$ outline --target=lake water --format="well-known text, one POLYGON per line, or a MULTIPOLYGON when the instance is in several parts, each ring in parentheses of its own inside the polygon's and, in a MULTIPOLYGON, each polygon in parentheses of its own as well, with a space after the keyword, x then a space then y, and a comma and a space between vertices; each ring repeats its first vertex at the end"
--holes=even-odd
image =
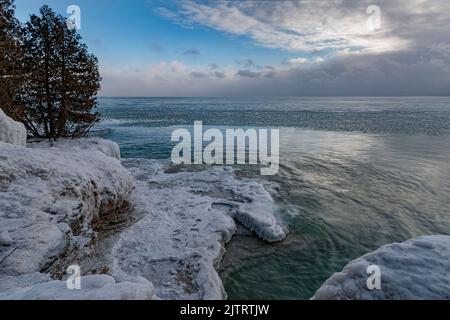
POLYGON ((233 128, 280 128, 280 172, 274 177, 261 177, 251 168, 243 168, 249 175, 271 186, 276 186, 272 191, 282 217, 291 234, 284 242, 274 245, 265 244, 243 232, 232 241, 225 256, 221 273, 229 299, 309 299, 325 280, 335 272, 340 271, 348 262, 385 244, 404 240, 421 235, 450 233, 450 98, 271 98, 101 98, 98 105, 104 119, 99 126, 104 137, 119 142, 124 158, 143 158, 168 159, 173 145, 169 139, 174 128, 192 126, 195 121, 203 121, 204 127, 233 128))

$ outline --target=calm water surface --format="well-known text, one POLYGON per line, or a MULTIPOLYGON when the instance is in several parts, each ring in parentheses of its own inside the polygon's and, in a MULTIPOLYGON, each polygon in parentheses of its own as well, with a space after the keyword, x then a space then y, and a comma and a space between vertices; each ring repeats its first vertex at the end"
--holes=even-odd
POLYGON ((450 234, 450 98, 244 98, 238 99, 183 98, 101 98, 99 108, 105 120, 99 125, 102 136, 120 143, 123 157, 169 159, 172 146, 170 136, 174 128, 192 126, 194 121, 202 120, 205 126, 224 127, 280 127, 280 171, 277 176, 266 178, 266 183, 277 186, 274 196, 279 207, 279 213, 290 230, 288 240, 276 245, 267 245, 247 236, 240 236, 230 245, 225 267, 221 274, 229 297, 235 299, 308 299, 330 275, 340 270, 351 260, 386 244, 428 234, 450 234))

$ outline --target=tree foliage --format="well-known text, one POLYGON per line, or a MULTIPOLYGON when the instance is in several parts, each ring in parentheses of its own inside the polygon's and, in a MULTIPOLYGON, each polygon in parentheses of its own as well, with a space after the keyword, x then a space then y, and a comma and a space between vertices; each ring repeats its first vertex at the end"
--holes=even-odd
POLYGON ((47 6, 41 7, 39 15, 32 15, 27 23, 22 28, 13 17, 14 9, 12 0, 0 0, 2 4, 2 22, 7 28, 1 32, 6 44, 2 44, 1 59, 2 79, 2 107, 6 113, 25 124, 30 135, 37 137, 53 138, 66 137, 82 137, 87 135, 94 124, 99 120, 100 114, 93 111, 97 104, 96 96, 100 88, 100 78, 97 58, 88 52, 86 45, 81 42, 81 37, 75 29, 68 28, 65 18, 57 14, 47 6))
POLYGON ((23 36, 19 23, 14 17, 14 5, 12 0, 0 0, 0 107, 11 117, 17 120, 21 120, 24 116, 23 109, 20 99, 21 92, 25 74, 26 73, 23 62, 24 57, 21 40, 23 36))

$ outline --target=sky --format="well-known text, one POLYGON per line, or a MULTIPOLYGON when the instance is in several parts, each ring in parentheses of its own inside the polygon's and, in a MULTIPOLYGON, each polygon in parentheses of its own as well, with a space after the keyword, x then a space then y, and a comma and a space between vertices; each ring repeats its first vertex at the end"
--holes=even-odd
POLYGON ((81 14, 81 34, 90 51, 98 57, 103 80, 100 95, 105 96, 303 96, 450 96, 450 0, 413 0, 265 1, 116 0, 16 0, 16 17, 25 22, 30 14, 37 13, 42 5, 47 4, 57 12, 68 17, 67 8, 71 5, 79 6, 81 14))

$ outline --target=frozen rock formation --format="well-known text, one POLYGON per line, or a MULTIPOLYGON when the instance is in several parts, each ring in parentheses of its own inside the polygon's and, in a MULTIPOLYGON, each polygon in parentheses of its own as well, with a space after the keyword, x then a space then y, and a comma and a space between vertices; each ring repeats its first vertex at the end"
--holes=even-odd
POLYGON ((71 150, 73 151, 77 149, 83 151, 99 151, 105 155, 119 160, 121 159, 120 150, 118 144, 112 141, 103 139, 95 138, 87 138, 85 139, 59 139, 56 141, 50 142, 47 140, 43 140, 39 142, 30 143, 29 147, 36 148, 51 148, 63 150, 71 150))
POLYGON ((230 241, 236 230, 235 219, 244 223, 262 238, 268 241, 281 241, 285 236, 285 232, 274 215, 276 209, 271 197, 259 183, 245 179, 241 180, 234 178, 233 171, 227 168, 215 167, 204 170, 186 171, 186 168, 174 168, 161 161, 136 159, 123 162, 136 179, 136 190, 133 194, 134 211, 137 221, 125 231, 112 237, 100 244, 101 253, 96 262, 108 266, 112 276, 121 281, 132 281, 135 276, 141 276, 151 281, 155 287, 155 294, 161 299, 222 299, 226 297, 221 280, 218 275, 215 268, 222 257, 225 243, 230 241))
POLYGON ((13 244, 14 242, 9 234, 9 232, 7 231, 2 231, 4 232, 0 233, 0 246, 9 246, 13 244))
POLYGON ((123 161, 127 169, 121 165, 119 148, 114 142, 98 139, 85 139, 34 142, 28 149, 0 141, 0 299, 147 299, 155 296, 164 299, 222 299, 226 296, 216 268, 225 250, 224 246, 236 231, 237 221, 254 231, 257 236, 268 242, 282 241, 287 233, 275 215, 276 207, 270 195, 260 183, 247 179, 236 179, 231 168, 214 167, 206 169, 174 167, 165 161, 136 159, 123 161), (83 273, 82 290, 67 290, 64 279, 67 267, 72 264, 80 264, 83 273))
POLYGON ((108 227, 126 223, 128 219, 129 195, 133 188, 133 178, 118 160, 108 156, 119 157, 114 143, 87 141, 81 144, 81 147, 33 148, 25 148, 6 143, 0 141, 0 278, 8 276, 13 278, 37 272, 49 274, 55 279, 60 279, 66 271, 67 266, 78 261, 91 254, 99 232, 108 227))
POLYGON ((425 236, 404 242, 384 246, 375 251, 353 261, 346 266, 343 271, 334 275, 318 290, 313 298, 318 300, 339 299, 357 299, 370 300, 393 299, 411 300, 422 299, 450 299, 450 236, 437 235, 433 236, 425 236), (381 273, 381 289, 368 290, 367 280, 370 275, 366 272, 369 265, 378 265, 381 273))
POLYGON ((17 279, 10 279, 13 277, 8 277, 0 278, 0 300, 150 300, 153 296, 153 287, 151 283, 144 279, 136 283, 126 282, 116 283, 115 279, 107 275, 93 275, 80 278, 80 283, 81 287, 80 290, 68 290, 66 281, 52 280, 47 276, 42 274, 33 274, 20 279, 23 284, 27 284, 17 289, 17 279))
POLYGON ((25 146, 26 142, 27 135, 25 127, 22 123, 17 122, 6 116, 2 109, 0 109, 0 141, 7 143, 13 144, 19 146, 25 146))

